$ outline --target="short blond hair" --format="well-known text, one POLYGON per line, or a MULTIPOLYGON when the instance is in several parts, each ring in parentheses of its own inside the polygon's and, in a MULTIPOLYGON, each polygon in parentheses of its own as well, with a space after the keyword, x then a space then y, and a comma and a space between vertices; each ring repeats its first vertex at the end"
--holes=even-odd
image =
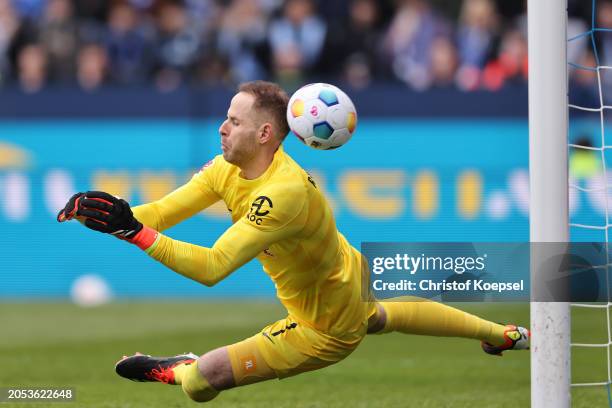
POLYGON ((289 126, 286 119, 286 114, 289 98, 287 94, 278 84, 265 81, 258 80, 241 84, 238 89, 238 92, 243 92, 251 95, 255 97, 253 107, 258 110, 263 111, 271 115, 276 126, 274 130, 278 133, 274 135, 283 142, 289 132, 289 126))

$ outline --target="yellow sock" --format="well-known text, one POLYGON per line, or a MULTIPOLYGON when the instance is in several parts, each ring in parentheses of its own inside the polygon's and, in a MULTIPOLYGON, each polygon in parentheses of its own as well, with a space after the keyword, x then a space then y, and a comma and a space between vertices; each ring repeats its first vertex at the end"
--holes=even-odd
POLYGON ((384 308, 387 317, 385 326, 381 333, 396 331, 408 334, 471 338, 487 342, 494 345, 500 345, 504 343, 504 335, 505 326, 488 321, 473 315, 440 303, 418 298, 410 298, 400 302, 382 302, 378 303, 384 308))
MULTIPOLYGON (((188 365, 183 363, 184 368, 180 369, 181 383, 183 391, 193 400, 199 402, 205 402, 213 399, 220 393, 212 387, 200 372, 198 366, 198 361, 188 365)), ((175 379, 176 377, 176 370, 175 372, 175 379)))
POLYGON ((195 362, 187 364, 180 364, 174 367, 172 370, 174 373, 174 380, 176 385, 180 385, 182 384, 184 375, 189 366, 195 364, 195 362))

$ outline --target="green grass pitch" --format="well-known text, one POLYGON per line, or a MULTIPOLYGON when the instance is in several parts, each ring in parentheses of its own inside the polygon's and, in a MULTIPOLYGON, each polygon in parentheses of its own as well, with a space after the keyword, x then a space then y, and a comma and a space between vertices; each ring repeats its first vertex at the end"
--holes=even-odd
MULTIPOLYGON (((0 386, 33 387, 75 387, 77 401, 68 403, 0 403, 0 408, 13 406, 17 408, 50 406, 54 408, 160 407, 192 407, 197 405, 186 398, 179 387, 126 381, 114 373, 114 363, 123 355, 138 351, 156 355, 168 355, 190 351, 200 354, 210 349, 237 341, 255 333, 266 324, 284 316, 282 308, 274 303, 272 302, 117 303, 98 308, 82 309, 65 303, 0 303, 0 386)), ((224 392, 207 407, 419 407, 529 407, 529 352, 509 352, 502 358, 484 355, 477 341, 404 335, 394 333, 381 336, 368 336, 351 356, 334 366, 280 381, 276 380, 224 392)), ((572 363, 574 381, 601 381, 607 378, 606 349, 575 351, 572 363)), ((605 310, 578 310, 574 315, 574 341, 606 342, 605 310)), ((528 305, 462 304, 461 308, 493 320, 526 323, 529 316, 528 305)), ((608 407, 607 393, 604 387, 573 390, 573 407, 608 407)))

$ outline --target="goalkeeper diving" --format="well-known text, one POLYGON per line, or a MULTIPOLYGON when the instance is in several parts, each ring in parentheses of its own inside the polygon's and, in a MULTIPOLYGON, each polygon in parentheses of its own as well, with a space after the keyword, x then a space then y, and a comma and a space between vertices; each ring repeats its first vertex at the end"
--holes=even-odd
POLYGON ((252 259, 257 258, 275 285, 278 298, 287 310, 287 317, 271 324, 247 339, 206 352, 202 355, 184 354, 168 357, 154 357, 138 353, 124 358, 116 364, 116 371, 120 376, 136 381, 149 381, 180 385, 187 396, 197 402, 211 401, 223 390, 276 378, 280 379, 331 365, 345 358, 355 350, 366 334, 382 334, 396 331, 409 334, 471 338, 479 340, 485 353, 500 355, 507 350, 528 349, 530 332, 522 327, 494 323, 437 302, 420 299, 377 302, 374 298, 363 295, 368 276, 367 263, 338 230, 329 204, 312 179, 283 149, 282 144, 289 130, 285 115, 289 98, 277 84, 257 81, 242 84, 231 101, 226 118, 219 128, 222 153, 210 161, 186 184, 157 201, 132 208, 126 201, 105 192, 93 191, 75 194, 58 215, 58 221, 77 219, 88 228, 115 236, 137 246, 148 255, 179 274, 208 286, 214 285, 252 259), (226 204, 233 223, 210 248, 169 238, 163 231, 191 217, 220 200, 226 204))

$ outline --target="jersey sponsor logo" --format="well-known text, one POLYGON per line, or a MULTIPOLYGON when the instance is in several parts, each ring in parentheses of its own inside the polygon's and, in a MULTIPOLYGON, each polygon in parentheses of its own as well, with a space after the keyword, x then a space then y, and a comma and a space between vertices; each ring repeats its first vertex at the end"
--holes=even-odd
POLYGON ((264 220, 260 217, 264 217, 271 212, 268 208, 273 208, 273 204, 270 198, 265 196, 259 196, 254 200, 252 204, 249 213, 245 216, 249 221, 253 222, 258 225, 261 225, 264 220))
POLYGON ((270 211, 265 209, 266 205, 273 209, 273 205, 271 199, 265 196, 260 196, 255 199, 251 206, 251 213, 257 216, 266 216, 270 211))

